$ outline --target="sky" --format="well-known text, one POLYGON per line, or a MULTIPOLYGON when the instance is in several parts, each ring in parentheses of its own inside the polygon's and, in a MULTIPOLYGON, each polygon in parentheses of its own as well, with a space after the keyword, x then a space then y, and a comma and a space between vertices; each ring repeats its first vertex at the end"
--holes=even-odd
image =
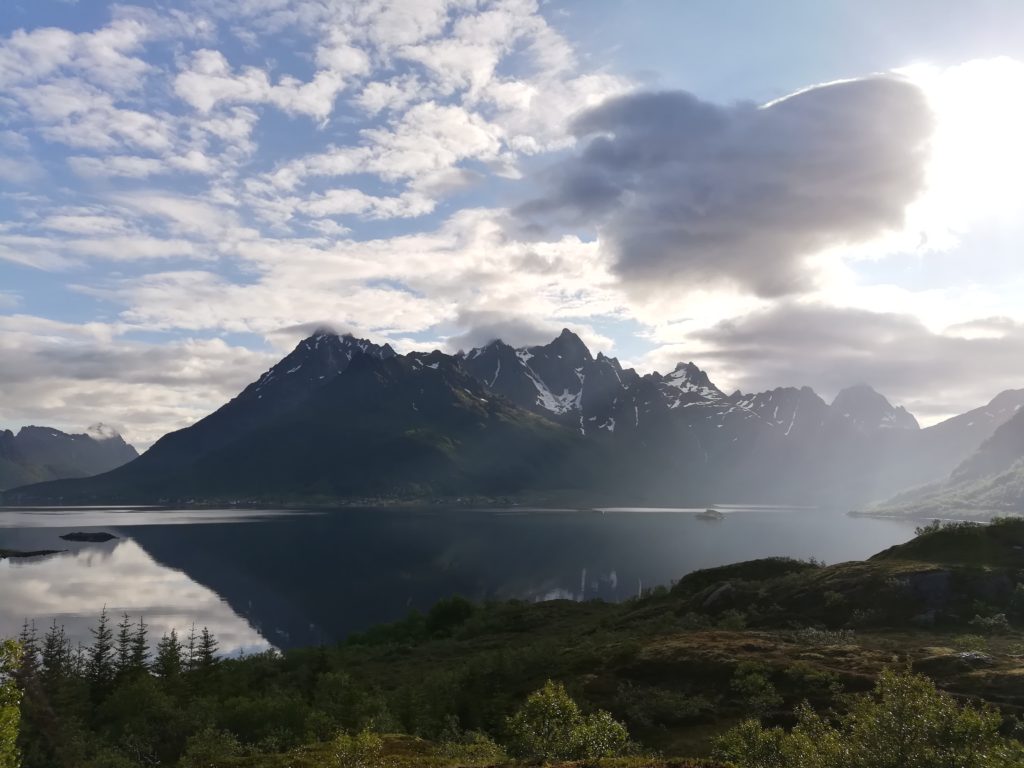
POLYGON ((984 403, 1004 389, 1024 386, 1024 35, 1024 4, 1016 0, 792 2, 664 0, 188 0, 124 3, 84 0, 6 0, 0 18, 0 427, 43 424, 77 432, 96 421, 112 424, 140 448, 204 416, 260 375, 314 327, 325 325, 407 350, 466 348, 500 337, 516 345, 546 342, 567 325, 592 346, 645 373, 693 360, 725 391, 808 385, 828 399, 844 386, 867 382, 929 424, 984 403))

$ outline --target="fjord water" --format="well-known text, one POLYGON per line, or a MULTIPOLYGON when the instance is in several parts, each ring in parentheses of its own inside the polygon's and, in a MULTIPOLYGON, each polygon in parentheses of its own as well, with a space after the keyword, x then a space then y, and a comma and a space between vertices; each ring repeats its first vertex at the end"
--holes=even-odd
POLYGON ((866 557, 914 535, 911 522, 851 517, 832 511, 776 508, 726 508, 723 521, 701 520, 694 510, 623 509, 595 511, 376 508, 313 511, 70 509, 5 510, 0 513, 0 548, 28 551, 58 549, 67 551, 46 557, 0 561, 0 637, 16 634, 27 617, 43 628, 56 618, 74 638, 89 641, 88 628, 105 605, 111 615, 143 616, 156 637, 173 627, 185 632, 193 622, 217 633, 225 652, 332 642, 381 622, 399 619, 412 609, 425 610, 440 598, 457 594, 473 599, 626 599, 646 588, 669 583, 693 570, 759 557, 782 555, 835 562, 866 557), (60 534, 78 530, 111 532, 119 538, 103 543, 74 543, 59 539, 60 534))

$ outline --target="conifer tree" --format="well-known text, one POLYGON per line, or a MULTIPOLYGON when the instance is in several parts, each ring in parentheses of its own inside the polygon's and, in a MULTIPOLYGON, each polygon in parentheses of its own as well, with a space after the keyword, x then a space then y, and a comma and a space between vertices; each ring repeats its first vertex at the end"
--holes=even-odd
POLYGON ((21 659, 19 675, 23 681, 37 677, 39 673, 41 664, 40 653, 40 643, 35 623, 26 619, 23 625, 18 641, 21 648, 21 659))
POLYGON ((110 627, 108 615, 104 606, 96 628, 90 630, 93 636, 93 642, 85 654, 85 673, 94 692, 101 692, 107 689, 115 677, 116 661, 113 631, 110 627))
POLYGON ((72 664, 70 643, 66 635, 63 625, 58 625, 55 618, 43 639, 40 655, 41 671, 44 683, 50 691, 55 690, 70 673, 72 664))
POLYGON ((198 660, 198 639, 197 637, 195 624, 193 621, 187 640, 187 644, 184 650, 184 667, 186 671, 191 671, 196 668, 198 660))
POLYGON ((150 653, 148 645, 148 628, 144 621, 143 617, 140 617, 135 629, 131 642, 131 653, 130 666, 133 671, 140 672, 148 670, 150 653))
POLYGON ((128 614, 124 613, 121 621, 118 626, 118 631, 116 649, 116 669, 118 675, 125 675, 131 668, 133 632, 133 628, 128 614))
POLYGON ((214 635, 204 626, 201 632, 198 645, 197 656, 197 665, 200 670, 210 670, 217 662, 216 654, 219 648, 219 644, 214 635))
POLYGON ((177 635, 176 630, 172 629, 169 634, 165 634, 158 643, 153 668, 154 673, 165 680, 173 679, 180 676, 183 668, 182 647, 177 635))

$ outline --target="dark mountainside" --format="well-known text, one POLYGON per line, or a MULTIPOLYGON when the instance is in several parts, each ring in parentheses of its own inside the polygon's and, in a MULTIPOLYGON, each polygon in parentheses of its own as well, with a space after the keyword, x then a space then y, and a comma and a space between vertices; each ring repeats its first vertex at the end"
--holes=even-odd
POLYGON ((30 483, 66 478, 80 478, 105 472, 138 458, 138 452, 120 436, 99 424, 92 434, 68 434, 49 427, 25 426, 16 434, 8 430, 0 430, 0 490, 30 483))
POLYGON ((866 385, 850 386, 828 404, 809 388, 780 388, 756 394, 724 393, 693 363, 681 363, 670 373, 640 375, 603 354, 593 356, 579 337, 566 329, 550 344, 517 349, 498 341, 459 355, 415 353, 399 356, 389 347, 324 331, 317 332, 222 408, 190 427, 165 436, 135 462, 99 477, 22 487, 4 495, 5 503, 122 503, 208 501, 288 502, 447 497, 501 498, 581 504, 665 504, 757 503, 859 505, 946 477, 1024 404, 1024 390, 1005 392, 986 407, 922 430, 912 415, 866 385))

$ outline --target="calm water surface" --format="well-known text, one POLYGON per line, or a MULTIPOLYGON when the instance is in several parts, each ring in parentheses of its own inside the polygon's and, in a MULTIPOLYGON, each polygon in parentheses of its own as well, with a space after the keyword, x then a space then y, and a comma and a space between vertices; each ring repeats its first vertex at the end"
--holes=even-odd
POLYGON ((226 651, 296 646, 335 640, 377 623, 401 618, 411 609, 423 610, 442 597, 458 594, 477 600, 494 598, 622 600, 647 587, 668 583, 695 569, 764 556, 814 557, 830 562, 862 558, 912 537, 914 523, 851 517, 821 510, 722 507, 726 520, 698 520, 695 510, 622 509, 595 511, 352 508, 312 512, 251 510, 9 509, 0 511, 0 548, 23 550, 67 549, 50 557, 0 561, 0 637, 17 633, 25 617, 46 626, 55 618, 73 637, 88 640, 88 627, 104 606, 114 615, 144 616, 156 637, 175 626, 180 632, 194 623, 214 630, 226 651), (71 531, 107 531, 120 538, 103 544, 64 542, 58 536, 71 531))

